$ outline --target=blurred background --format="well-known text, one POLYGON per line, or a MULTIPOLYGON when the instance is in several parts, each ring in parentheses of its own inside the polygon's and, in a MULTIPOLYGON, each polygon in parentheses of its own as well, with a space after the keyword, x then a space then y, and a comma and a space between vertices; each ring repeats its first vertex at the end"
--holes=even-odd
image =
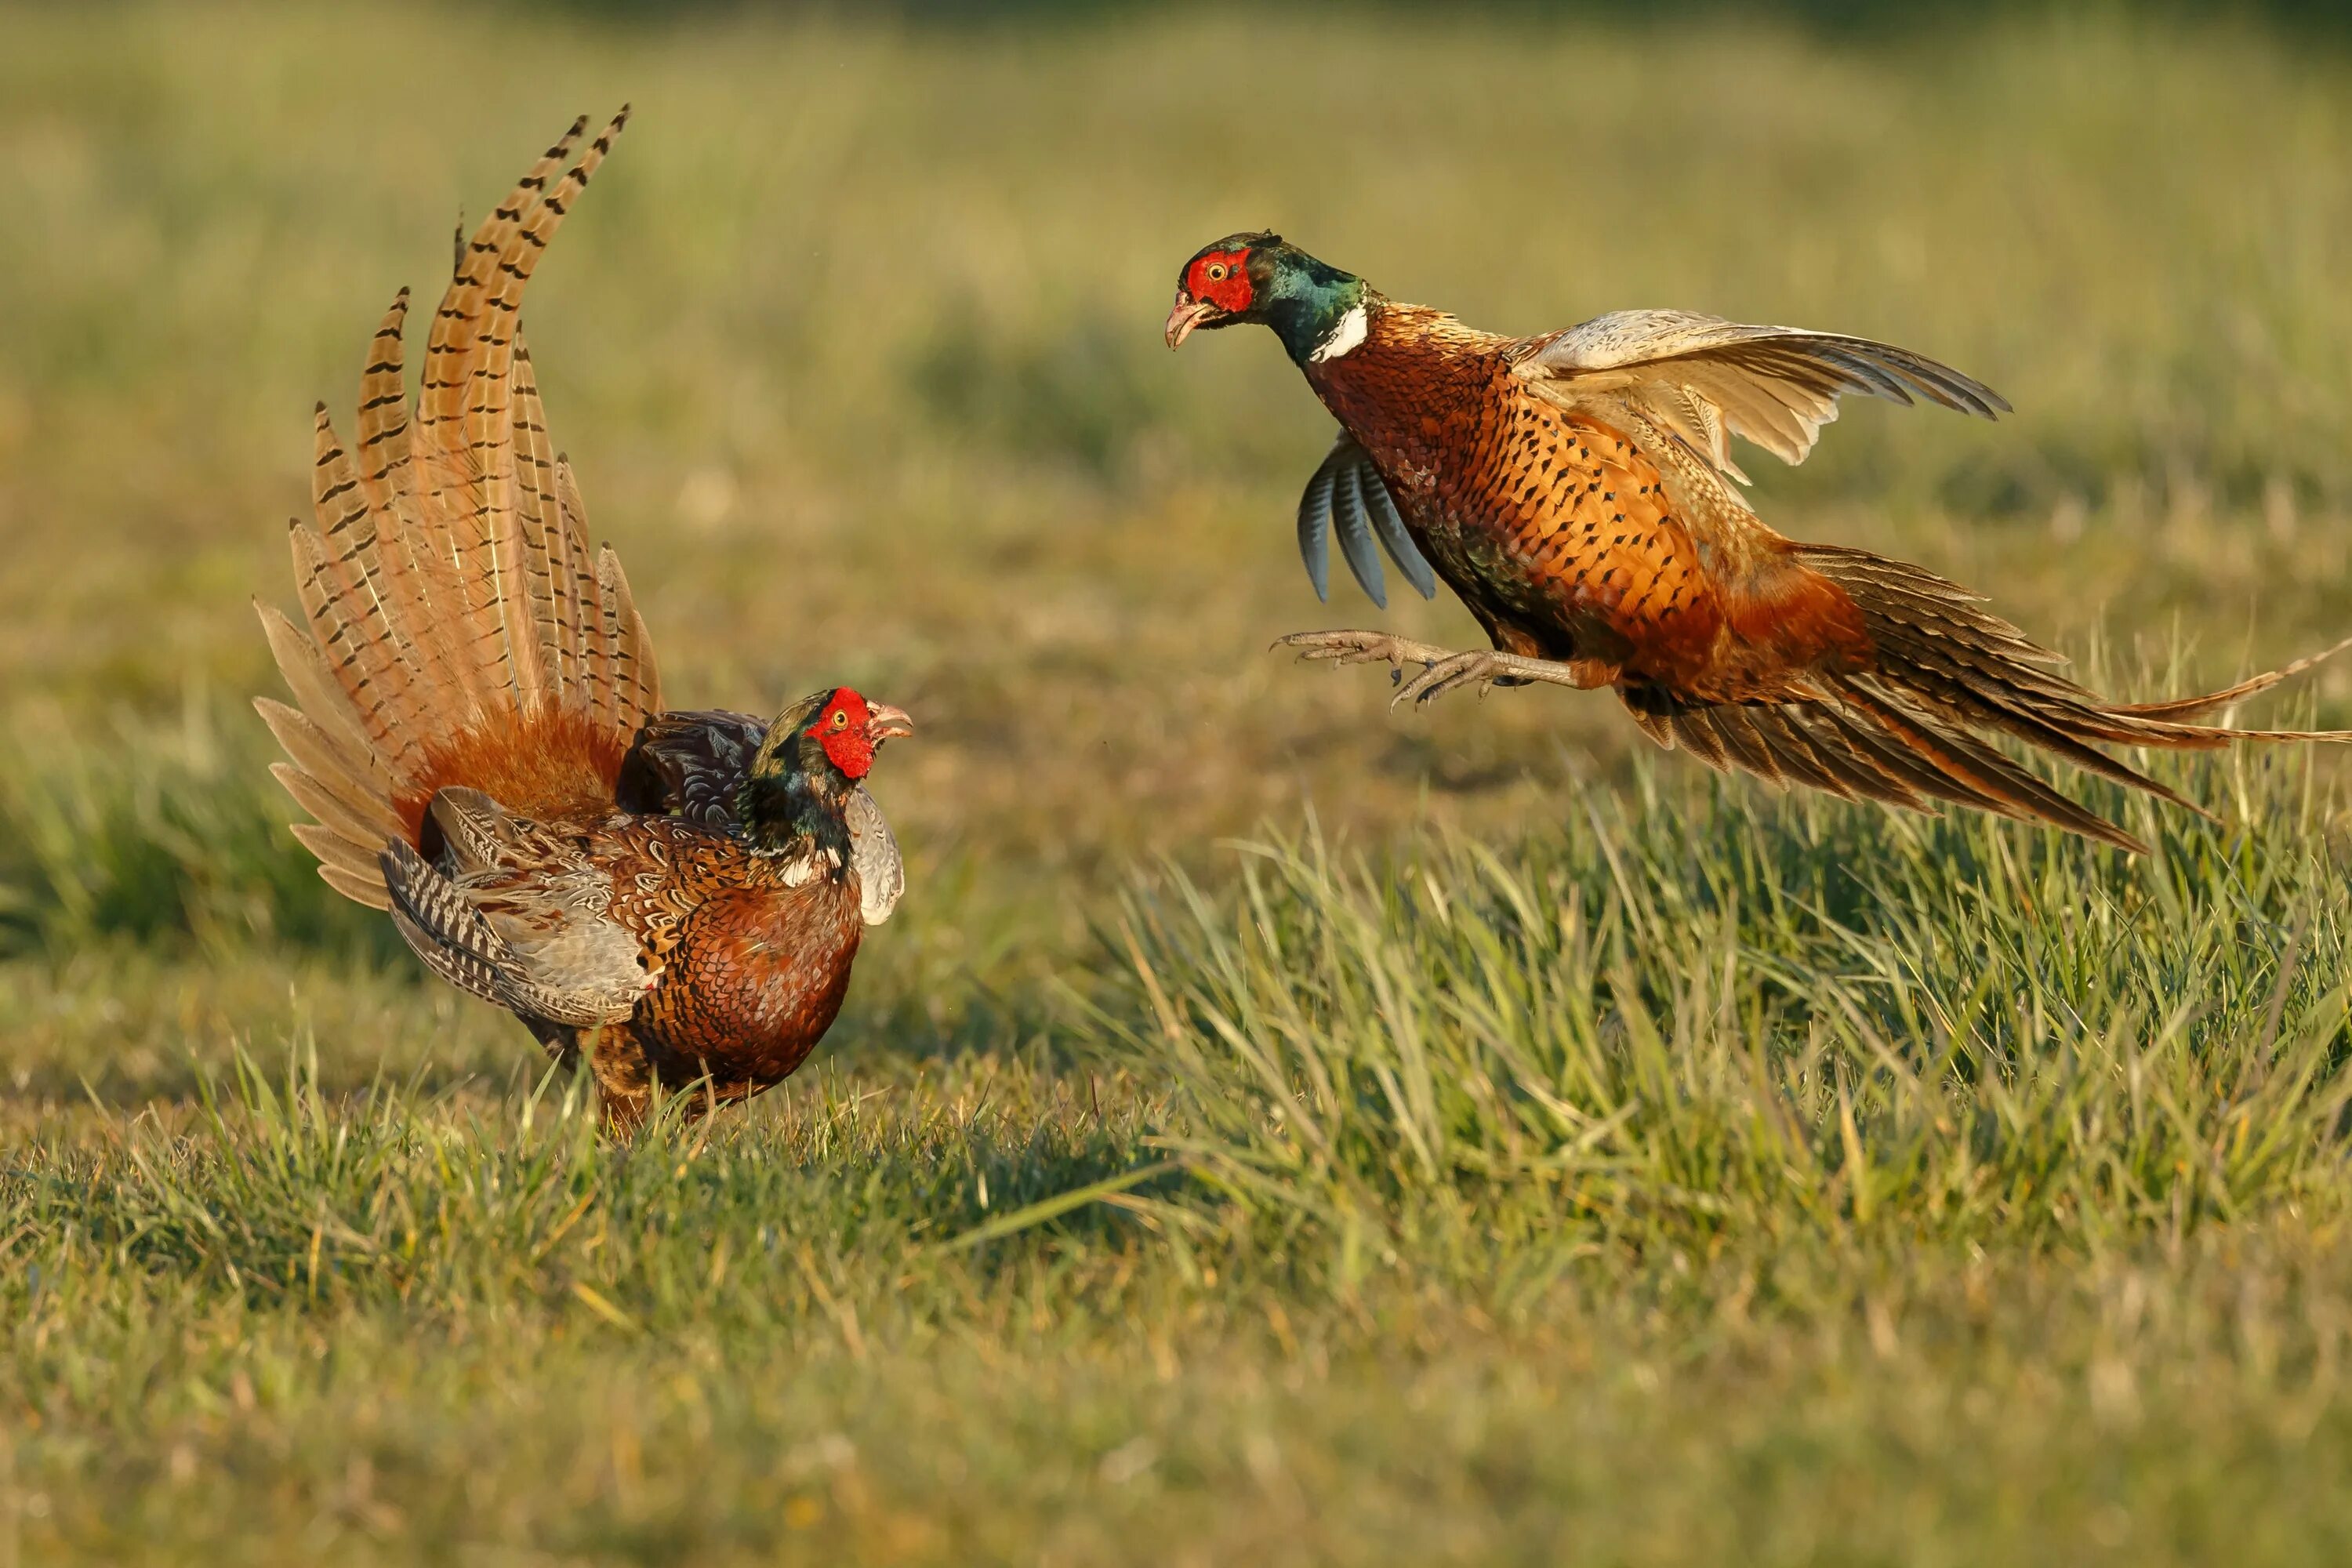
MULTIPOLYGON (((1416 818, 1527 826, 1580 812, 1642 742, 1606 697, 1510 691, 1391 718, 1379 672, 1299 669, 1265 650, 1285 631, 1369 623, 1469 647, 1475 628, 1450 602, 1375 610, 1347 583, 1318 606, 1296 561, 1289 518, 1330 425, 1267 333, 1216 334, 1171 357, 1159 334, 1178 264, 1209 237, 1267 225, 1388 291, 1518 333, 1627 306, 1671 306, 1879 336, 1947 360, 2009 395, 2018 413, 1997 426, 1865 403, 1796 471, 1753 461, 1759 508, 1785 532, 1901 553, 1973 585, 2063 649, 2187 657, 2181 678, 2217 680, 2351 631, 2352 36, 2329 5, 1741 7, 993 5, 867 7, 140 5, 0 8, 0 1007, 18 1091, 154 1091, 225 1043, 314 1028, 333 1072, 527 1067, 519 1031, 415 980, 383 923, 331 899, 288 834, 249 695, 277 689, 248 601, 291 602, 283 520, 306 510, 311 402, 348 417, 367 336, 395 288, 437 289, 460 213, 478 218, 571 116, 635 103, 629 132, 533 285, 527 313, 554 433, 638 591, 673 704, 773 709, 815 686, 849 680, 912 710, 923 733, 886 757, 877 788, 915 863, 916 891, 869 957, 840 1041, 935 1048, 975 1028, 1023 1027, 1024 987, 1071 952, 1124 866, 1312 812, 1327 831, 1369 841, 1416 818)), ((2322 717, 2346 718, 2351 667, 2316 683, 2322 717)))

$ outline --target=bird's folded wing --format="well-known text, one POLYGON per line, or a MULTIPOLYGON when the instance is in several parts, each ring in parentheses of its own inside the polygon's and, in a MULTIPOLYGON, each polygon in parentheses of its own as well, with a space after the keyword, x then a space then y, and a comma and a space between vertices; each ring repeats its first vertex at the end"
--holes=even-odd
POLYGON ((649 815, 673 815, 699 826, 723 831, 736 827, 736 801, 769 726, 754 715, 721 710, 673 710, 657 713, 646 721, 623 763, 619 797, 625 810, 649 815))
POLYGON ((1745 325, 1683 310, 1632 310, 1609 313, 1560 331, 1519 341, 1511 353, 1517 373, 1565 405, 1604 393, 1631 402, 1728 475, 1746 480, 1728 451, 1727 435, 1738 435, 1793 466, 1809 455, 1821 426, 1837 418, 1839 396, 1854 393, 1907 405, 1916 398, 1990 419, 2011 407, 1999 394, 1951 368, 1906 350, 1870 340, 1770 325, 1745 325))
POLYGON ((428 862, 403 839, 388 844, 381 860, 396 925, 414 951, 444 979, 528 1016, 580 1027, 624 1021, 656 978, 658 967, 637 937, 611 916, 612 879, 563 839, 504 813, 487 796, 470 789, 448 788, 436 795, 431 813, 446 846, 444 865, 428 862))

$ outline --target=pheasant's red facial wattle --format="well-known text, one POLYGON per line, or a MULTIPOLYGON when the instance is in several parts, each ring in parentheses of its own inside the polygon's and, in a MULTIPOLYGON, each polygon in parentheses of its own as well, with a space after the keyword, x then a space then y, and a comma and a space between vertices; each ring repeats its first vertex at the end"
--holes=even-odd
POLYGON ((1249 309, 1255 297, 1247 268, 1248 250, 1244 248, 1228 251, 1209 251, 1196 257, 1186 273, 1185 289, 1195 300, 1207 301, 1227 314, 1241 314, 1249 309))
POLYGON ((856 690, 845 687, 837 689, 820 708, 811 728, 833 765, 852 781, 860 781, 870 773, 877 749, 884 741, 913 734, 912 721, 903 710, 885 703, 870 702, 856 690))
POLYGON ((860 693, 846 687, 837 689, 820 710, 815 725, 820 744, 835 767, 850 780, 862 780, 871 770, 876 744, 870 731, 871 709, 860 693))
POLYGON ((1211 248, 1197 254, 1184 268, 1165 330, 1166 342, 1173 350, 1199 325, 1220 325, 1248 311, 1254 302, 1255 291, 1247 268, 1250 248, 1241 247, 1229 249, 1211 248))

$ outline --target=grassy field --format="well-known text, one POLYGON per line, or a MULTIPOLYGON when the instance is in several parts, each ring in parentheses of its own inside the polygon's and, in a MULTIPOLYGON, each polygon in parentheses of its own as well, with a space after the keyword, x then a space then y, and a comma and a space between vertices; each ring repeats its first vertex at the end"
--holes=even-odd
MULTIPOLYGON (((1871 332, 1951 360, 2017 404, 2001 426, 1856 406, 1802 470, 1759 472, 1759 505, 1788 532, 1896 552, 1995 594, 2000 608, 2137 694, 2223 679, 2352 631, 2352 57, 2242 25, 2014 18, 1927 37, 1833 37, 1685 16, 1651 32, 1510 10, 1442 25, 1402 9, 953 28, 379 5, 352 16, 254 5, 0 12, 0 1561, 288 1562, 2306 1563, 2352 1556, 2352 914, 2345 771, 2327 758, 2255 753, 2158 766, 2219 822, 2098 796, 2158 850, 2140 862, 2023 829, 1798 802, 1654 759, 1606 699, 1512 691, 1392 719, 1376 674, 1295 669, 1262 650, 1300 627, 1375 623, 1468 645, 1457 606, 1313 602, 1287 521, 1328 424, 1263 333, 1160 346, 1173 269, 1203 239, 1267 222, 1388 289, 1515 331, 1645 303, 1871 332), (555 430, 644 602, 674 702, 762 707, 849 679, 917 714, 876 781, 915 877, 818 1058, 746 1115, 609 1150, 512 1021, 425 982, 380 921, 331 899, 289 836, 247 694, 275 689, 247 599, 289 599, 281 520, 304 507, 310 402, 348 405, 367 332, 395 287, 437 280, 458 206, 478 216, 570 115, 629 99, 638 119, 532 289, 531 336, 555 430)), ((2352 665, 2259 715, 2352 723, 2352 665)))

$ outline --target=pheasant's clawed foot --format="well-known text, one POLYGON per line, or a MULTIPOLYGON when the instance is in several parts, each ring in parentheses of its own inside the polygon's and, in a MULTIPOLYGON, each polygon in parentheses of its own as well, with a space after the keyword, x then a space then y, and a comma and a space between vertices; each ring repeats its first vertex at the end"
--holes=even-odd
POLYGON ((1339 664, 1388 662, 1398 687, 1391 707, 1410 701, 1422 704, 1459 687, 1473 686, 1482 692, 1495 684, 1547 683, 1590 689, 1609 685, 1621 674, 1617 666, 1597 659, 1554 661, 1491 650, 1456 651, 1375 631, 1354 629, 1292 634, 1277 640, 1275 647, 1296 648, 1302 659, 1339 664), (1422 667, 1407 679, 1406 665, 1422 667))
POLYGON ((1277 639, 1273 647, 1295 648, 1302 661, 1325 661, 1339 665, 1386 662, 1401 674, 1403 665, 1415 664, 1426 668, 1455 657, 1452 650, 1377 631, 1351 629, 1292 634, 1277 639))
POLYGON ((1482 690, 1500 679, 1517 681, 1525 678, 1517 670, 1507 668, 1492 653, 1478 651, 1461 652, 1376 631, 1353 629, 1293 634, 1279 639, 1275 646, 1296 648, 1301 659, 1345 665, 1382 662, 1391 665, 1391 676, 1398 688, 1390 706, 1393 707, 1409 701, 1423 702, 1462 685, 1475 684, 1482 690), (1408 664, 1422 667, 1408 679, 1404 672, 1408 664))
POLYGON ((1391 708, 1411 702, 1416 706, 1432 701, 1449 691, 1466 687, 1474 688, 1481 694, 1499 680, 1519 685, 1527 678, 1502 657, 1487 650, 1474 650, 1452 654, 1426 667, 1422 672, 1402 683, 1391 699, 1391 708))

